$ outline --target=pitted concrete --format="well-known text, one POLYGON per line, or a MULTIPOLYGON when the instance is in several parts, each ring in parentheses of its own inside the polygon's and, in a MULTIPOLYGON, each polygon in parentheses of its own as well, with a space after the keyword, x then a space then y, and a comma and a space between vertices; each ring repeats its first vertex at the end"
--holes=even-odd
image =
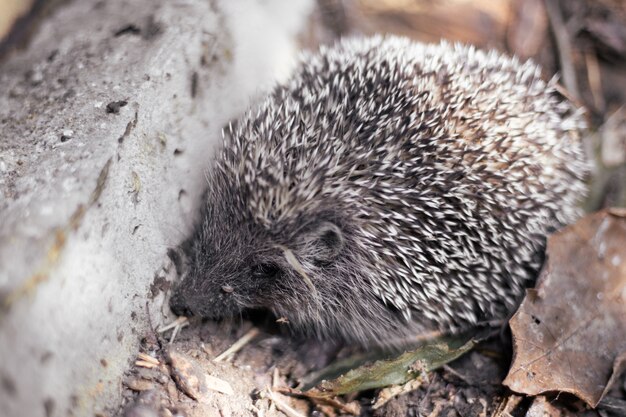
POLYGON ((26 51, 0 65, 0 331, 0 408, 5 416, 45 416, 90 415, 114 406, 119 399, 120 376, 133 358, 141 335, 166 320, 162 291, 174 270, 165 253, 184 238, 192 225, 214 146, 219 142, 221 126, 272 85, 277 76, 287 74, 293 61, 297 31, 304 25, 311 1, 222 1, 114 0, 105 2, 92 0, 68 3, 45 22, 26 51))

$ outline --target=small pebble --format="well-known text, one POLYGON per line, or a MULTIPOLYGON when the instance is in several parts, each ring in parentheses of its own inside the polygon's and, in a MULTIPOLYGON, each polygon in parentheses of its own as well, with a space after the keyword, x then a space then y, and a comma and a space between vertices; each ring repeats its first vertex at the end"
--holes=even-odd
POLYGON ((61 142, 65 142, 72 138, 74 134, 74 131, 70 129, 64 129, 60 138, 61 142))
POLYGON ((116 101, 108 103, 106 107, 106 112, 110 114, 119 114, 120 109, 128 104, 129 103, 125 100, 119 100, 121 101, 116 101))

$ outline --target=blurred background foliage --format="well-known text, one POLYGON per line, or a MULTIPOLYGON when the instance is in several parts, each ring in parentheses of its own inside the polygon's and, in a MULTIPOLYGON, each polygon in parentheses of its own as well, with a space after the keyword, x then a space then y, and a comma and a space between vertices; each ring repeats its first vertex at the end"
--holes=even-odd
POLYGON ((11 28, 14 22, 20 17, 26 14, 30 9, 34 0, 3 0, 0 3, 0 37, 5 37, 11 28))
MULTIPOLYGON (((565 92, 574 102, 586 108, 590 127, 590 134, 586 141, 588 150, 596 159, 591 195, 585 208, 590 211, 607 206, 626 206, 626 62, 626 0, 316 0, 316 8, 302 37, 302 47, 314 48, 321 43, 329 43, 340 36, 379 33, 401 34, 423 42, 435 42, 442 39, 473 44, 482 48, 493 48, 516 55, 523 59, 532 59, 543 67, 546 79, 558 73, 565 92)), ((8 59, 13 52, 27 46, 30 37, 45 17, 69 0, 0 0, 0 59, 8 59)))

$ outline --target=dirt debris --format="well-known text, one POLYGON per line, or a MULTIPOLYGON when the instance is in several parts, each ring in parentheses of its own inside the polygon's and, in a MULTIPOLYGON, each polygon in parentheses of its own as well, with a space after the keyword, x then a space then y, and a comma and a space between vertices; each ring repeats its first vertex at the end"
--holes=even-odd
MULTIPOLYGON (((542 64, 547 79, 556 73, 567 74, 565 94, 571 94, 586 110, 593 135, 586 139, 591 154, 598 154, 590 198, 586 209, 596 210, 606 206, 626 204, 626 164, 624 160, 626 129, 623 116, 626 99, 625 5, 620 2, 609 0, 592 1, 584 0, 504 0, 496 5, 489 1, 466 2, 457 0, 436 4, 428 0, 392 0, 380 2, 365 0, 320 0, 311 35, 302 42, 313 48, 320 40, 327 44, 341 35, 381 32, 404 34, 418 40, 433 41, 443 38, 499 49, 542 64)), ((171 370, 164 365, 151 366, 153 390, 138 391, 131 388, 135 380, 125 387, 125 407, 139 407, 147 415, 221 416, 230 415, 255 416, 292 415, 272 402, 267 390, 278 385, 294 388, 306 375, 355 350, 292 338, 270 327, 260 325, 257 335, 222 363, 213 360, 253 328, 252 322, 244 320, 231 327, 209 322, 193 325, 181 331, 169 347, 197 361, 199 369, 229 383, 234 391, 231 397, 210 389, 205 404, 195 401, 190 394, 180 391, 172 379, 171 370)), ((361 415, 382 417, 393 416, 495 416, 574 415, 611 417, 626 415, 626 375, 618 376, 595 411, 572 396, 550 392, 534 398, 514 394, 501 385, 510 365, 511 346, 508 330, 504 327, 501 337, 493 338, 444 368, 429 374, 428 378, 375 410, 371 407, 379 391, 366 391, 345 399, 361 404, 361 415)), ((318 406, 307 400, 282 395, 278 398, 300 415, 343 415, 335 408, 318 406)), ((157 346, 151 351, 161 364, 165 362, 166 351, 157 346)), ((129 377, 138 378, 136 367, 129 372, 129 377)))

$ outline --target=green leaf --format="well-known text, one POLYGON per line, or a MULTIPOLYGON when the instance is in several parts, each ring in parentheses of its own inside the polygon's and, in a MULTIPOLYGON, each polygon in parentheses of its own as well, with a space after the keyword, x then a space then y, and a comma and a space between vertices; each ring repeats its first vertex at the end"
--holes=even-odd
POLYGON ((419 376, 423 373, 436 369, 456 359, 473 348, 476 343, 475 339, 465 336, 447 337, 425 342, 413 350, 405 352, 394 358, 379 360, 345 371, 350 363, 362 362, 367 358, 362 355, 334 364, 323 370, 316 376, 316 385, 312 388, 308 389, 308 393, 321 397, 331 397, 339 395, 392 385, 403 384, 419 376), (336 375, 338 371, 345 373, 333 379, 326 379, 331 375, 336 375))

